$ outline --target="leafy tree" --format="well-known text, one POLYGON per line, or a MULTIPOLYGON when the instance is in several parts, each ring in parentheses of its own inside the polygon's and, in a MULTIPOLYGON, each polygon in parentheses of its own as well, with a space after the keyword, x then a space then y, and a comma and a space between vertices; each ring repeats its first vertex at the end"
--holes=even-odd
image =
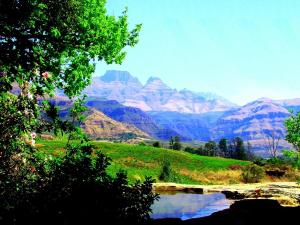
POLYGON ((107 175, 105 170, 108 164, 107 158, 98 152, 95 156, 92 147, 78 126, 83 119, 82 113, 84 109, 81 99, 76 100, 70 113, 71 121, 64 121, 59 118, 57 106, 45 101, 41 104, 43 99, 53 95, 57 89, 63 90, 66 95, 72 98, 79 94, 90 82, 96 60, 103 60, 107 63, 121 63, 126 54, 123 50, 126 46, 134 46, 138 40, 138 34, 141 26, 137 25, 132 31, 128 30, 127 10, 118 18, 106 14, 105 0, 64 0, 60 1, 46 0, 1 0, 0 5, 0 143, 0 212, 1 224, 82 224, 105 216, 117 223, 144 223, 149 216, 150 206, 156 198, 152 193, 152 180, 147 178, 145 182, 129 186, 124 173, 119 173, 115 179, 107 175), (36 131, 45 131, 60 132, 66 132, 70 134, 66 148, 66 155, 61 158, 41 155, 35 148, 36 131), (80 139, 80 144, 74 146, 70 141, 76 134, 80 139), (41 121, 41 116, 46 119, 41 121))
POLYGON ((171 136, 169 142, 169 149, 174 149, 174 145, 175 141, 173 136, 171 136))
POLYGON ((207 156, 216 156, 217 154, 218 148, 216 142, 212 141, 208 141, 210 142, 205 143, 204 149, 206 150, 207 154, 207 156))
POLYGON ((159 141, 154 142, 152 145, 154 146, 152 147, 161 148, 161 145, 159 141))
POLYGON ((175 136, 174 138, 173 149, 176 150, 181 150, 182 146, 181 144, 181 140, 179 136, 175 136))
POLYGON ((41 109, 36 99, 42 97, 52 95, 57 88, 62 90, 70 97, 77 95, 90 83, 91 76, 94 71, 96 60, 104 60, 108 63, 121 63, 126 54, 122 49, 127 46, 134 46, 138 40, 138 34, 141 26, 137 25, 132 31, 128 31, 127 10, 118 18, 106 14, 105 0, 66 0, 62 1, 22 0, 18 1, 2 0, 0 10, 0 98, 4 101, 8 101, 9 107, 1 105, 1 121, 6 128, 1 130, 7 134, 0 136, 1 147, 6 149, 10 146, 14 146, 15 140, 21 140, 21 135, 28 135, 36 130, 39 124, 37 120, 41 109), (18 97, 12 97, 8 93, 14 87, 20 89, 18 97), (15 112, 6 113, 9 108, 15 112))
POLYGON ((300 152, 300 112, 296 114, 293 113, 290 118, 288 118, 285 122, 285 126, 287 131, 286 138, 286 139, 289 143, 293 144, 294 148, 299 152, 300 152))
POLYGON ((207 155, 207 151, 205 150, 205 146, 199 146, 196 151, 196 154, 202 155, 206 156, 207 155))
POLYGON ((181 144, 181 140, 179 136, 172 137, 171 135, 169 142, 169 148, 175 150, 181 150, 182 146, 181 144))
POLYGON ((134 46, 138 40, 138 34, 141 26, 137 25, 132 31, 128 31, 127 10, 118 18, 106 14, 105 4, 106 0, 66 0, 62 1, 22 0, 18 1, 2 0, 0 10, 0 51, 1 91, 7 91, 11 90, 13 82, 17 83, 25 95, 30 94, 34 97, 38 95, 42 96, 45 94, 52 93, 57 88, 63 89, 68 96, 74 96, 80 93, 90 82, 91 76, 94 71, 95 64, 95 60, 104 60, 108 63, 121 63, 126 54, 122 49, 127 46, 134 46))
POLYGON ((219 142, 218 146, 220 151, 222 155, 222 156, 227 157, 229 156, 228 151, 227 139, 223 138, 219 141, 219 142))
POLYGON ((194 154, 197 154, 197 150, 189 146, 186 146, 184 149, 184 151, 194 154))
POLYGON ((247 158, 246 152, 244 144, 243 139, 239 137, 237 137, 233 140, 234 150, 234 158, 242 160, 246 160, 247 158))
POLYGON ((247 160, 253 161, 257 158, 256 157, 253 151, 253 148, 250 142, 248 140, 247 143, 246 156, 247 160))

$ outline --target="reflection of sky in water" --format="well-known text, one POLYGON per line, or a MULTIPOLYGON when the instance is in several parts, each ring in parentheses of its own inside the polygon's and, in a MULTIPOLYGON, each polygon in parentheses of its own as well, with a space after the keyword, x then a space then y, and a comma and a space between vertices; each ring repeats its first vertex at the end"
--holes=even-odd
POLYGON ((153 212, 151 217, 155 219, 164 218, 180 218, 183 220, 208 216, 215 212, 223 210, 229 208, 232 201, 226 199, 224 194, 218 193, 214 193, 212 194, 183 194, 167 195, 161 194, 159 201, 156 201, 152 207, 153 212))

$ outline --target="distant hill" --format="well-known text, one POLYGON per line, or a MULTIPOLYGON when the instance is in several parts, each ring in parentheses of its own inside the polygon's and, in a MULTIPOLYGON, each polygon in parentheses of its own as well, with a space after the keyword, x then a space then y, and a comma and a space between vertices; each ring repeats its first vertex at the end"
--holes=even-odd
POLYGON ((187 113, 195 113, 193 114, 218 111, 226 111, 236 107, 236 105, 221 97, 211 93, 192 92, 186 89, 179 91, 171 88, 159 78, 155 77, 150 77, 144 86, 139 80, 126 71, 118 71, 112 70, 107 72, 101 77, 94 77, 91 85, 85 89, 85 93, 89 96, 109 100, 115 100, 126 106, 131 106, 146 111, 169 111, 187 113))
MULTIPOLYGON (((137 128, 145 133, 150 137, 155 138, 161 140, 169 140, 171 136, 180 136, 183 141, 188 141, 192 140, 184 135, 166 127, 160 125, 149 115, 141 110, 137 108, 125 106, 121 104, 114 100, 105 100, 94 98, 88 98, 86 101, 86 106, 90 109, 94 109, 105 114, 108 117, 116 121, 126 124, 131 125, 137 128)), ((68 98, 60 96, 57 96, 49 101, 60 107, 60 116, 65 117, 67 116, 68 110, 72 104, 68 98)))
POLYGON ((179 133, 183 136, 187 137, 192 140, 208 141, 211 140, 211 134, 210 130, 214 125, 218 119, 225 113, 223 112, 215 112, 199 114, 190 114, 174 112, 147 112, 154 119, 156 123, 165 128, 173 130, 179 133))
POLYGON ((175 131, 193 140, 207 141, 212 140, 218 141, 222 138, 233 139, 231 138, 240 137, 247 141, 249 141, 256 152, 262 155, 266 155, 267 136, 273 134, 281 139, 279 146, 281 150, 293 147, 284 140, 286 132, 284 122, 290 115, 289 111, 290 107, 296 108, 299 107, 298 100, 285 100, 281 101, 262 98, 235 109, 225 112, 217 112, 198 114, 186 114, 174 112, 149 112, 157 124, 175 131))
POLYGON ((290 116, 290 112, 285 108, 281 105, 274 101, 270 99, 260 99, 244 106, 234 110, 225 113, 216 123, 215 127, 211 129, 212 138, 217 140, 224 137, 226 138, 241 137, 245 140, 251 141, 255 147, 259 149, 263 146, 266 145, 265 141, 267 135, 273 134, 277 137, 279 137, 282 139, 281 146, 282 148, 290 146, 284 141, 286 130, 285 131, 284 121, 290 116))
POLYGON ((289 110, 292 110, 294 112, 299 112, 300 110, 300 98, 294 98, 296 99, 292 99, 278 100, 271 100, 274 102, 289 110))
POLYGON ((160 126, 151 116, 141 110, 137 108, 125 106, 121 104, 114 100, 104 101, 106 100, 101 100, 94 98, 88 98, 86 105, 90 108, 94 108, 102 112, 106 115, 120 122, 133 125, 138 128, 152 137, 163 140, 169 140, 171 136, 181 136, 182 140, 191 140, 184 135, 164 126, 160 126))
POLYGON ((137 128, 135 126, 119 122, 112 119, 107 116, 101 112, 93 108, 89 110, 88 110, 86 119, 83 124, 82 127, 87 134, 94 139, 124 139, 145 138, 149 138, 149 135, 148 135, 137 128))

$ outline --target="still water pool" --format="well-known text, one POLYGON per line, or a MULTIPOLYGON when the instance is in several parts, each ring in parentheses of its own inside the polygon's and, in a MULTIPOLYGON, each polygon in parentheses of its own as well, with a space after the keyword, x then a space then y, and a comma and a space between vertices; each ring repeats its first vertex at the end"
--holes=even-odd
POLYGON ((157 200, 152 207, 153 214, 152 212, 151 218, 155 219, 168 218, 179 218, 183 220, 194 218, 198 218, 208 216, 215 212, 223 210, 229 208, 233 201, 226 199, 225 195, 220 193, 204 194, 177 193, 175 194, 160 194, 160 198, 158 202, 157 200))

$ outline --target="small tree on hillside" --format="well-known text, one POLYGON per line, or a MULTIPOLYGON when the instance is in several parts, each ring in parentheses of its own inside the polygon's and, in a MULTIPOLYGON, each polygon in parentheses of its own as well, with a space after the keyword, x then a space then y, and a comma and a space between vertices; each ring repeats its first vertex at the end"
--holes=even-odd
POLYGON ((210 142, 205 143, 205 146, 204 147, 206 151, 208 156, 216 156, 218 151, 218 148, 216 142, 212 141, 208 141, 210 142))
POLYGON ((175 141, 173 136, 171 136, 169 142, 169 149, 173 149, 174 147, 174 145, 175 141))
POLYGON ((235 147, 234 144, 234 139, 231 139, 228 146, 228 157, 230 158, 234 158, 235 147))
POLYGON ((152 147, 161 148, 161 145, 159 141, 155 141, 152 145, 154 146, 152 147))
POLYGON ((267 147, 269 155, 273 158, 276 158, 278 154, 278 148, 281 137, 278 135, 277 135, 275 131, 271 131, 270 133, 266 133, 264 136, 264 140, 265 144, 267 147))
POLYGON ((178 136, 174 136, 176 137, 171 137, 169 143, 169 148, 175 150, 181 150, 182 147, 180 137, 178 136))
POLYGON ((173 149, 176 150, 181 150, 182 146, 181 144, 181 140, 179 136, 175 136, 174 138, 174 142, 173 149))
POLYGON ((246 160, 247 158, 247 157, 244 144, 243 139, 239 137, 236 137, 233 142, 234 144, 234 158, 242 160, 246 160))
POLYGON ((221 156, 228 157, 229 153, 228 155, 228 150, 227 139, 223 138, 219 141, 219 142, 218 146, 220 151, 221 156))
POLYGON ((246 153, 247 157, 246 158, 251 161, 253 161, 255 158, 254 151, 253 153, 253 148, 250 142, 251 141, 247 141, 246 153))

